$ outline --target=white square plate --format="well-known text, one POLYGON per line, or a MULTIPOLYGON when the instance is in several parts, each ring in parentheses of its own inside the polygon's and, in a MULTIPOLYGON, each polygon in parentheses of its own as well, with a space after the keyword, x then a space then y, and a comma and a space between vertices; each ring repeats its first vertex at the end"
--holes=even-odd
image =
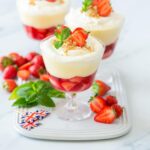
MULTIPOLYGON (((27 137, 39 139, 54 140, 98 140, 114 138, 127 134, 131 127, 131 124, 128 107, 126 94, 120 78, 120 74, 116 71, 110 71, 110 69, 107 70, 102 72, 101 74, 97 73, 97 79, 100 79, 104 81, 109 84, 112 88, 110 92, 109 93, 116 96, 118 100, 120 105, 124 106, 124 112, 122 117, 117 120, 112 124, 105 124, 94 122, 93 117, 92 115, 89 119, 73 122, 69 121, 65 121, 58 118, 55 113, 55 110, 49 110, 53 112, 49 116, 40 122, 43 124, 29 131, 24 129, 19 125, 20 117, 22 111, 31 111, 39 109, 41 109, 41 107, 35 107, 29 110, 25 110, 17 111, 17 113, 15 113, 15 122, 14 120, 15 129, 21 134, 27 137)), ((89 88, 89 90, 80 94, 79 95, 78 99, 81 100, 88 100, 91 94, 91 90, 89 88)))

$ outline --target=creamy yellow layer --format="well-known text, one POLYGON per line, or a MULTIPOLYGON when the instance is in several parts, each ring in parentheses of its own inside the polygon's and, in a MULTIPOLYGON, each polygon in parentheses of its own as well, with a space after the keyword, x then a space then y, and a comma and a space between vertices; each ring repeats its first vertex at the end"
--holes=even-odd
POLYGON ((46 66, 46 68, 50 74, 57 77, 66 79, 71 78, 77 76, 85 77, 94 73, 97 69, 101 61, 102 55, 103 57, 104 48, 102 44, 92 36, 89 36, 87 40, 87 45, 91 47, 93 51, 91 52, 90 52, 84 48, 80 48, 76 47, 75 49, 69 51, 68 55, 66 55, 62 52, 64 51, 63 48, 57 49, 56 50, 52 44, 54 37, 52 37, 42 42, 40 46, 42 51, 43 58, 46 66))
POLYGON ((65 19, 66 25, 70 27, 72 29, 74 29, 78 27, 81 27, 88 31, 90 31, 92 35, 96 37, 97 39, 102 41, 105 45, 108 45, 116 41, 118 37, 122 27, 124 20, 124 19, 120 14, 113 12, 112 12, 110 16, 106 17, 101 17, 95 18, 97 17, 91 17, 86 14, 87 13, 82 13, 80 9, 71 9, 69 13, 67 14, 65 19))
POLYGON ((55 2, 51 3, 46 1, 37 1, 35 5, 31 5, 28 0, 18 0, 17 3, 20 16, 21 20, 23 24, 37 28, 43 29, 48 28, 54 26, 58 26, 56 25, 63 24, 64 22, 64 18, 69 9, 69 0, 64 0, 64 3, 59 3, 55 2))

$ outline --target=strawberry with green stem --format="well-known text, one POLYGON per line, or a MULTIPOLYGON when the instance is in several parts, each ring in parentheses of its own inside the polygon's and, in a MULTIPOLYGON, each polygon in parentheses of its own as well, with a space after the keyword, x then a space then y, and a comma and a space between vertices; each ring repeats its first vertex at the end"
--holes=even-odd
POLYGON ((11 58, 4 56, 5 57, 0 57, 0 71, 3 71, 6 67, 14 64, 13 60, 11 58))

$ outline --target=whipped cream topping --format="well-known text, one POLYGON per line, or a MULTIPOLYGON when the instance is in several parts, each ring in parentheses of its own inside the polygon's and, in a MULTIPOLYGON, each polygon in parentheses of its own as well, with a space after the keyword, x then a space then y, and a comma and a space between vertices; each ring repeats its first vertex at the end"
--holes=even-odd
POLYGON ((72 29, 74 29, 78 27, 81 27, 88 31, 91 31, 92 35, 93 35, 97 38, 103 41, 106 45, 110 44, 116 40, 120 31, 121 28, 123 24, 124 18, 119 14, 115 12, 113 12, 107 17, 93 17, 89 16, 86 12, 81 12, 81 9, 71 9, 69 13, 66 15, 65 19, 66 25, 70 27, 72 29), (98 35, 99 34, 101 35, 98 35), (103 37, 104 36, 106 37, 103 37))
POLYGON ((46 67, 49 73, 54 76, 61 78, 68 79, 77 76, 85 77, 90 75, 96 72, 100 62, 103 55, 104 49, 103 45, 101 43, 91 36, 89 36, 87 40, 87 45, 91 46, 92 51, 87 50, 89 49, 76 47, 68 52, 67 55, 65 55, 63 47, 56 49, 55 48, 52 44, 54 39, 54 37, 52 37, 42 42, 40 46, 42 51, 42 53, 46 67))
POLYGON ((69 0, 64 0, 63 3, 57 2, 59 1, 54 2, 50 2, 42 0, 34 2, 36 3, 34 4, 32 4, 28 1, 30 0, 18 0, 17 3, 17 4, 21 19, 23 23, 23 24, 31 26, 38 28, 48 28, 52 26, 55 26, 59 24, 63 24, 64 20, 64 18, 69 9, 69 0))

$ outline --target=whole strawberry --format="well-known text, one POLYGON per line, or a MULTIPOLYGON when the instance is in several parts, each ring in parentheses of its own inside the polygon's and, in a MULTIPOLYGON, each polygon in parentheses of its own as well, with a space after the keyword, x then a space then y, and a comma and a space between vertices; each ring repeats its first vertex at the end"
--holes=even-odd
POLYGON ((16 82, 14 81, 16 80, 8 79, 6 80, 5 80, 3 84, 3 88, 7 90, 8 92, 12 92, 17 86, 16 82))
POLYGON ((35 52, 31 52, 29 53, 28 53, 26 57, 24 58, 26 58, 28 62, 32 60, 35 56, 39 55, 39 54, 35 52))
POLYGON ((45 69, 41 66, 37 64, 38 65, 32 65, 29 69, 30 72, 33 77, 38 78, 40 77, 40 75, 45 73, 45 69))
POLYGON ((2 71, 8 66, 13 64, 14 63, 12 59, 8 57, 4 56, 5 57, 0 57, 0 71, 2 71))
POLYGON ((43 59, 44 58, 40 55, 35 56, 32 60, 32 63, 36 65, 38 65, 44 67, 45 67, 43 59))
POLYGON ((17 70, 14 66, 10 65, 11 66, 7 66, 4 71, 3 76, 4 79, 12 79, 16 78, 17 74, 17 70))

